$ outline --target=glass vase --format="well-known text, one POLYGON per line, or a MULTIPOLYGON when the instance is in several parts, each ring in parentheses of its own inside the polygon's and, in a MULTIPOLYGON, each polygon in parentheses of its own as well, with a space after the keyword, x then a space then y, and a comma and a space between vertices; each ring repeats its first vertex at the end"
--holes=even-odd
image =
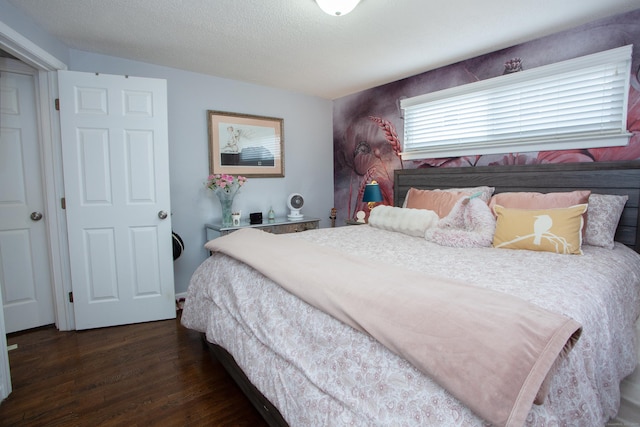
POLYGON ((222 191, 216 191, 216 194, 220 202, 222 211, 222 226, 232 226, 233 222, 232 217, 232 210, 233 200, 235 196, 235 193, 233 193, 222 191))

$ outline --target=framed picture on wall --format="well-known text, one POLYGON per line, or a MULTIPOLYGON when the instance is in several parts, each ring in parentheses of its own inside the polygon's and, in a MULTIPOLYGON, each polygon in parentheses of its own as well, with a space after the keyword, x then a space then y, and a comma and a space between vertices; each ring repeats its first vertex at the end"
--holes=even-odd
POLYGON ((284 153, 283 118, 277 118, 208 110, 208 117, 210 174, 225 174, 242 175, 248 177, 284 177, 284 153))

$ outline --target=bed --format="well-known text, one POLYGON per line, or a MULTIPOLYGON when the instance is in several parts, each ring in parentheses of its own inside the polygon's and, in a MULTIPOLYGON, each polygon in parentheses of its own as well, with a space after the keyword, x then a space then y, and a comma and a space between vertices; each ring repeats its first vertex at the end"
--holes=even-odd
MULTIPOLYGON (((464 248, 444 246, 404 233, 367 225, 332 228, 276 237, 330 249, 343 255, 335 264, 357 259, 372 259, 379 266, 389 264, 416 274, 438 276, 514 297, 532 305, 579 322, 582 334, 571 350, 554 364, 543 404, 530 406, 523 423, 504 425, 602 425, 617 413, 620 397, 619 382, 633 371, 636 365, 635 323, 639 314, 640 271, 639 238, 640 162, 400 170, 395 172, 395 206, 402 206, 410 188, 433 189, 493 186, 496 194, 512 192, 565 192, 587 189, 593 193, 628 197, 615 232, 614 249, 582 244, 582 255, 561 255, 537 251, 484 248, 464 248)), ((373 338, 302 300, 243 261, 216 251, 194 272, 182 317, 183 325, 203 333, 213 352, 235 378, 270 425, 312 426, 329 425, 406 425, 479 426, 488 424, 472 410, 413 364, 373 338)), ((474 383, 470 387, 482 390, 483 384, 474 383)), ((373 276, 362 273, 366 281, 373 276)), ((459 376, 464 379, 464 365, 459 376)))

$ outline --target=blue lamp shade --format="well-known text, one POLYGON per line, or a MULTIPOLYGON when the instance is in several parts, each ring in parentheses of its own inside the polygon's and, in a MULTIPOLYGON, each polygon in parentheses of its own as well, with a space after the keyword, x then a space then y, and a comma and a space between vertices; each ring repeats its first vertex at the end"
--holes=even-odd
POLYGON ((381 202, 383 199, 379 185, 376 181, 372 181, 371 183, 366 185, 363 195, 362 202, 370 203, 381 202))

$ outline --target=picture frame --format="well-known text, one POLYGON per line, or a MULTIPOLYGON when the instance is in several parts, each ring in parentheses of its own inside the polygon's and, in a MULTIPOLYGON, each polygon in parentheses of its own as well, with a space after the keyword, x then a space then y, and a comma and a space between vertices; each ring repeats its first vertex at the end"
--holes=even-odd
POLYGON ((211 110, 207 111, 209 143, 209 154, 210 174, 224 174, 241 175, 247 177, 284 177, 284 132, 283 128, 284 120, 280 118, 211 110))

